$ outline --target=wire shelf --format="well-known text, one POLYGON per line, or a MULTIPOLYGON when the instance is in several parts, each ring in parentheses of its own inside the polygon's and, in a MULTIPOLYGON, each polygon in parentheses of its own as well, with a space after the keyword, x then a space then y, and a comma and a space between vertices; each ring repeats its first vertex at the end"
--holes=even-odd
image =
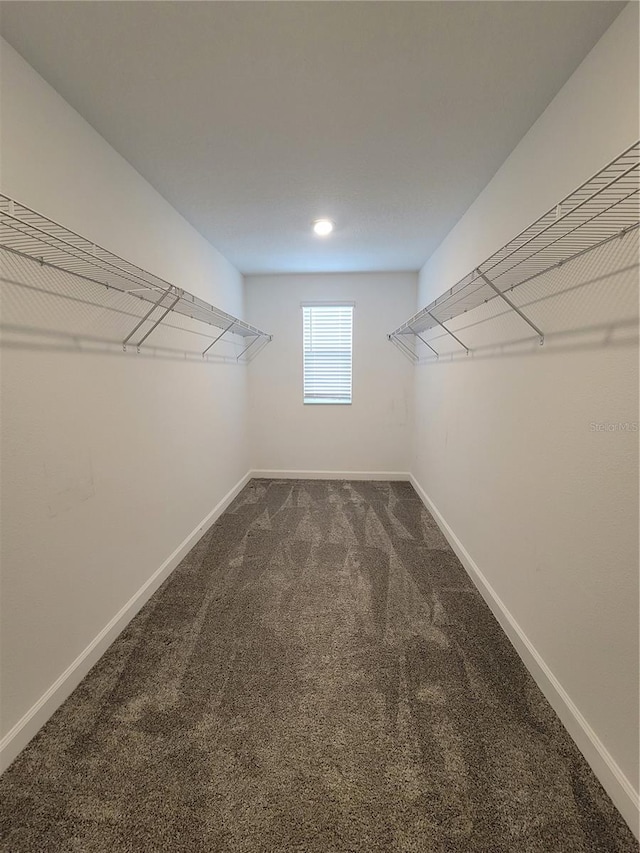
POLYGON ((513 289, 573 259, 631 231, 640 225, 640 142, 633 145, 477 267, 452 287, 388 335, 389 339, 414 360, 418 359, 417 353, 406 344, 407 336, 414 336, 421 340, 437 355, 435 349, 420 336, 430 329, 441 327, 466 348, 444 323, 495 298, 501 298, 527 322, 544 343, 543 332, 510 301, 509 294, 513 289))
POLYGON ((78 277, 136 297, 149 304, 151 308, 123 342, 124 349, 129 345, 139 347, 170 312, 174 312, 214 327, 218 332, 204 351, 203 356, 225 335, 234 334, 246 340, 246 345, 237 358, 249 360, 246 354, 259 340, 263 345, 273 339, 271 335, 217 308, 191 293, 168 282, 143 269, 7 196, 0 194, 0 247, 20 256, 39 262, 43 266, 48 266, 68 272, 78 277))

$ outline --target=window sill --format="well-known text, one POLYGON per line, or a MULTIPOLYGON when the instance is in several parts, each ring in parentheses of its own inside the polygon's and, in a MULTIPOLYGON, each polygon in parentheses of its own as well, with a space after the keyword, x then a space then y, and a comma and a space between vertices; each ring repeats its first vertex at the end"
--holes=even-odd
POLYGON ((303 402, 304 405, 340 405, 340 406, 353 404, 351 400, 348 401, 344 400, 345 401, 326 399, 304 399, 303 402))

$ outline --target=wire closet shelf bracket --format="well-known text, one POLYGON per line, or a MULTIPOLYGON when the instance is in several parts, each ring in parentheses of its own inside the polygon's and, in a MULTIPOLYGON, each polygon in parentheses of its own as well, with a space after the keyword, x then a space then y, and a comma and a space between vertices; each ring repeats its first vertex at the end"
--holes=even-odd
POLYGON ((230 334, 241 338, 241 350, 235 360, 245 363, 272 339, 271 335, 215 307, 191 293, 156 276, 7 196, 0 194, 0 248, 50 267, 70 273, 80 278, 135 297, 149 304, 149 309, 122 342, 123 350, 132 345, 139 352, 142 345, 169 313, 173 312, 209 325, 216 330, 213 338, 202 353, 203 359, 219 340, 230 334))
POLYGON ((499 298, 525 322, 538 336, 540 345, 544 344, 544 332, 508 296, 514 289, 573 259, 626 234, 640 225, 639 191, 640 187, 640 143, 638 141, 440 296, 388 335, 388 339, 415 363, 420 360, 417 353, 406 340, 420 341, 438 358, 439 352, 422 335, 431 329, 440 327, 469 354, 469 348, 446 324, 451 320, 493 299, 499 298))

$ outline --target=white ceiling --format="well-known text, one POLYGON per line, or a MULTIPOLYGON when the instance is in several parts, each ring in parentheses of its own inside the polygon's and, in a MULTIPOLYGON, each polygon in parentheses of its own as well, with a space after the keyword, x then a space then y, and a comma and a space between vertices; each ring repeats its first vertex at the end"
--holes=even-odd
POLYGON ((155 188, 244 273, 418 269, 453 226, 619 12, 621 2, 2 2, 1 33, 155 188), (324 241, 311 234, 311 220, 323 216, 336 220, 336 233, 324 241))

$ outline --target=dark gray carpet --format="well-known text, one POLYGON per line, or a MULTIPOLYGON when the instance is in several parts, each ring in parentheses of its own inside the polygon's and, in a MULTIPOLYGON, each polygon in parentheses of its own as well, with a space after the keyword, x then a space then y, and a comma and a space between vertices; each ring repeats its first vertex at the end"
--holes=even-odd
POLYGON ((97 851, 307 852, 506 853, 635 853, 639 847, 530 677, 437 527, 407 483, 253 480, 112 646, 80 686, 0 780, 2 851, 97 851))

